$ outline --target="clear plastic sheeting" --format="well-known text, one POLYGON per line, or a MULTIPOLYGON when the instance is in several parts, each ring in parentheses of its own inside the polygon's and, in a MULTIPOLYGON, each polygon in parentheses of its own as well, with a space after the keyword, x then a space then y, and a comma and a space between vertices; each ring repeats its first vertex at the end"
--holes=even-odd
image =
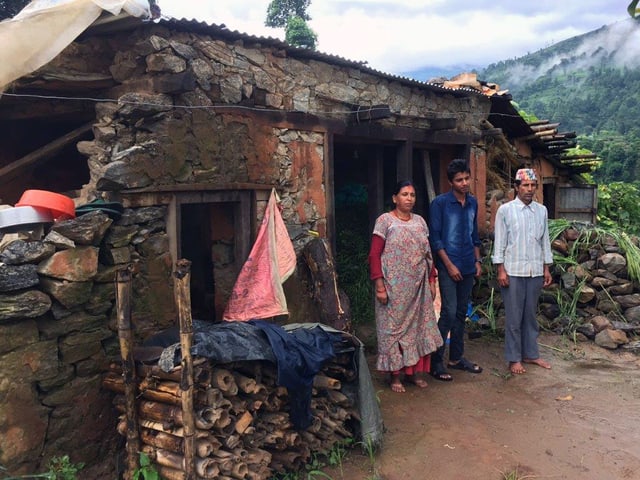
POLYGON ((34 0, 13 18, 0 22, 0 43, 3 47, 0 51, 0 91, 4 90, 9 83, 38 69, 52 60, 95 21, 104 10, 116 16, 124 11, 133 16, 146 18, 150 16, 149 4, 147 0, 34 0))

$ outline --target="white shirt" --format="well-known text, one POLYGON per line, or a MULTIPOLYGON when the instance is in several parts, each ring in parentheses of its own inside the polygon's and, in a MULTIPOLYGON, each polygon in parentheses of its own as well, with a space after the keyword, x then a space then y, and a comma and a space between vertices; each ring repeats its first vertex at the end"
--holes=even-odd
POLYGON ((549 265, 553 263, 548 228, 548 213, 546 207, 534 201, 527 205, 517 198, 500 206, 496 214, 494 236, 494 249, 492 257, 493 264, 503 264, 508 276, 527 277, 543 276, 545 264, 549 265))

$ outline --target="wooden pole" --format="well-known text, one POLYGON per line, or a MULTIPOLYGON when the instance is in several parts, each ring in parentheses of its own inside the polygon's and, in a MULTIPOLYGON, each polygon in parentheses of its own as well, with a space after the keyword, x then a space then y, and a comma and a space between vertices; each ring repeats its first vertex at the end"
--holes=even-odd
POLYGON ((126 435, 127 469, 124 475, 125 480, 132 480, 134 472, 139 468, 138 460, 140 449, 140 441, 138 427, 138 418, 136 406, 136 394, 137 390, 135 364, 133 356, 133 338, 131 326, 131 265, 126 268, 118 271, 116 277, 116 300, 118 332, 122 362, 122 376, 124 380, 125 409, 127 422, 126 435))
POLYGON ((431 169, 430 154, 428 151, 424 150, 422 151, 423 165, 423 169, 425 177, 425 181, 427 190, 428 204, 435 199, 436 195, 434 184, 433 177, 431 169))
POLYGON ((184 392, 181 398, 183 418, 184 440, 184 454, 185 480, 196 480, 195 455, 195 440, 194 395, 194 386, 193 363, 191 355, 191 351, 193 332, 193 325, 191 313, 190 284, 190 273, 191 261, 182 258, 176 264, 176 269, 175 273, 176 283, 175 297, 178 310, 180 331, 180 339, 182 358, 182 371, 181 388, 184 392))

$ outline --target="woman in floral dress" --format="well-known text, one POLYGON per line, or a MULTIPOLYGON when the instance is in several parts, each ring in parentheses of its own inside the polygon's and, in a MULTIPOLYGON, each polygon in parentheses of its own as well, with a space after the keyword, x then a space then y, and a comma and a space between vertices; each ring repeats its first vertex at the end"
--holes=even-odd
POLYGON ((444 343, 439 332, 434 307, 436 273, 433 263, 428 238, 428 228, 424 219, 420 216, 411 212, 416 202, 415 187, 411 181, 398 182, 392 197, 395 209, 383 214, 376 220, 369 257, 371 277, 375 285, 375 311, 378 347, 377 370, 389 373, 391 389, 395 392, 405 392, 400 374, 404 373, 404 380, 423 388, 427 386, 425 376, 430 370, 430 354, 444 343))

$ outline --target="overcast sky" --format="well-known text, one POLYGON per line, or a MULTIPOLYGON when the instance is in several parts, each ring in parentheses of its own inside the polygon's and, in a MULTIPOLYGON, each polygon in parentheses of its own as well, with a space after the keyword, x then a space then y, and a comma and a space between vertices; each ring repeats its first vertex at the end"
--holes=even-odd
MULTIPOLYGON (((493 62, 523 56, 562 40, 629 18, 626 9, 630 0, 364 0, 312 0, 308 13, 313 19, 308 23, 318 35, 318 50, 357 61, 367 61, 371 67, 393 74, 415 71, 427 66, 465 66, 484 67, 493 62)), ((253 35, 284 39, 284 30, 263 27, 269 0, 157 0, 164 14, 178 18, 196 19, 209 23, 224 24, 230 29, 253 35)))

